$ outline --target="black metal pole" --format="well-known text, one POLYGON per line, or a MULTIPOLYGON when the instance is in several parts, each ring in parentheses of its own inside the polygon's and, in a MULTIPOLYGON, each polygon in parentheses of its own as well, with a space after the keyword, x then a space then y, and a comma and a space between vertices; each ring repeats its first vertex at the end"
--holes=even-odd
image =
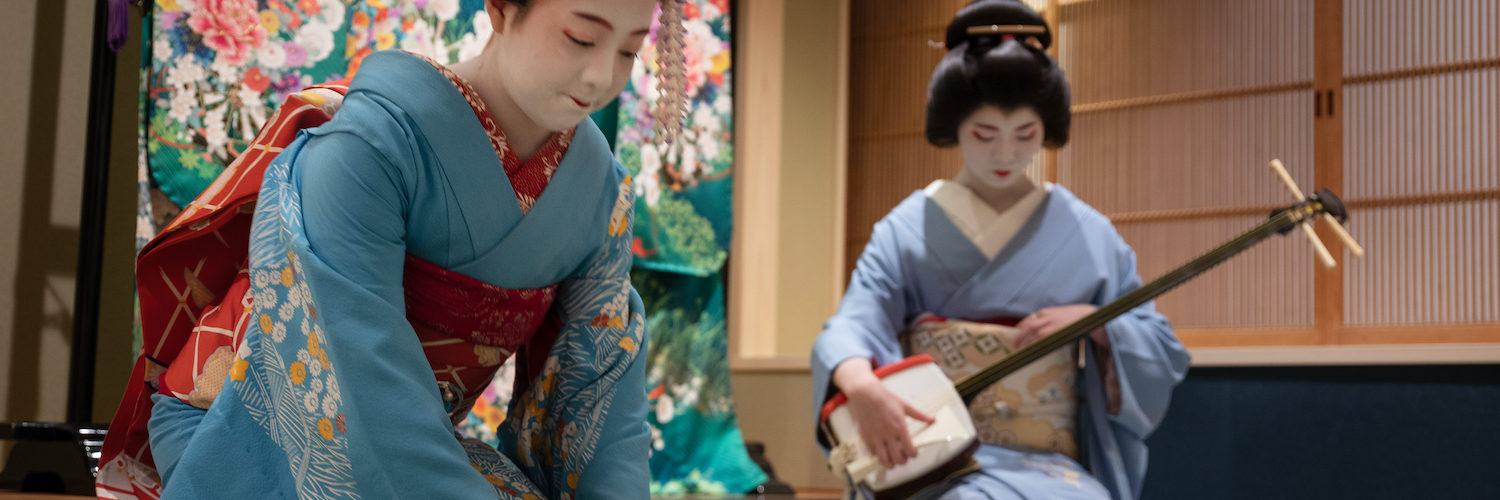
POLYGON ((92 413, 103 245, 105 223, 116 56, 107 46, 108 0, 96 0, 95 7, 84 173, 74 308, 73 335, 71 349, 67 407, 67 420, 74 423, 93 422, 92 413))

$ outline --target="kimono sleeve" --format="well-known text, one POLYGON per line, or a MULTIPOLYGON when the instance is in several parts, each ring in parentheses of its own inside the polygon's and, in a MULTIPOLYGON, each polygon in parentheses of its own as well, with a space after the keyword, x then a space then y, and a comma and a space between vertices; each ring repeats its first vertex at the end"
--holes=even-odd
MULTIPOLYGON (((1112 423, 1143 439, 1160 423, 1168 408, 1173 388, 1183 380, 1190 363, 1189 355, 1174 333, 1166 318, 1154 309, 1154 302, 1147 302, 1108 323, 1105 328, 1111 344, 1111 355, 1120 390, 1120 412, 1109 417, 1112 423)), ((1143 283, 1137 273, 1135 252, 1111 229, 1113 245, 1105 251, 1112 253, 1105 261, 1114 264, 1104 304, 1140 287, 1143 283)))
POLYGON ((812 349, 812 365, 815 419, 824 402, 833 395, 832 372, 840 363, 853 358, 871 359, 877 366, 899 361, 903 356, 897 336, 903 327, 908 310, 905 291, 908 281, 901 262, 900 246, 896 236, 897 224, 888 217, 875 225, 870 239, 858 261, 838 311, 825 324, 812 349))
POLYGON ((548 498, 597 498, 648 499, 650 430, 646 423, 647 403, 645 387, 646 339, 642 302, 629 280, 634 199, 630 178, 620 174, 611 215, 602 245, 581 267, 560 284, 554 309, 563 323, 541 369, 525 390, 516 394, 506 424, 499 429, 500 452, 513 455, 522 471, 534 480, 548 498))
POLYGON ((418 339, 406 317, 402 282, 409 194, 400 166, 363 138, 346 132, 311 136, 295 160, 293 178, 299 188, 305 239, 298 250, 317 311, 323 346, 344 402, 340 433, 347 439, 351 471, 361 496, 376 498, 494 498, 495 489, 471 466, 444 409, 436 381, 418 339))

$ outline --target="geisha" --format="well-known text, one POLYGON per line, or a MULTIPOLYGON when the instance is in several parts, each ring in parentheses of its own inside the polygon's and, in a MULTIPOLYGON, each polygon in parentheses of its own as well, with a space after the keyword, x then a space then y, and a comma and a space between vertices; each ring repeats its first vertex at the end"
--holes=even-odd
MULTIPOLYGON (((481 54, 450 67, 398 50, 365 57, 352 80, 319 85, 291 96, 244 154, 141 253, 137 267, 146 342, 109 433, 96 490, 103 498, 646 498, 649 480, 642 305, 629 281, 633 182, 587 116, 621 93, 646 37, 659 0, 486 0, 486 12, 494 31, 481 54), (497 450, 453 431, 504 360, 517 357, 517 385, 497 450)), ((680 36, 677 1, 662 0, 662 37, 680 36)), ((681 97, 668 95, 660 114, 664 133, 680 118, 681 97)), ((680 74, 680 58, 666 50, 663 75, 680 74)))
MULTIPOLYGON (((828 320, 812 351, 815 408, 820 408, 838 391, 847 396, 862 442, 886 469, 918 456, 907 425, 933 419, 882 386, 872 368, 897 362, 915 351, 931 351, 947 371, 977 364, 975 358, 1012 351, 1053 333, 1139 285, 1134 254, 1107 219, 1063 187, 1030 179, 1025 170, 1041 147, 1059 148, 1067 142, 1070 117, 1068 91, 1062 71, 1045 52, 1052 34, 1036 12, 1016 0, 978 0, 961 9, 946 29, 946 54, 931 76, 927 102, 926 137, 935 147, 958 147, 963 161, 951 179, 940 179, 910 195, 875 225, 836 315, 828 320)), ((1164 317, 1148 302, 1091 333, 1082 349, 1062 349, 984 390, 968 407, 981 443, 974 457, 978 469, 933 483, 918 495, 924 498, 1138 498, 1147 461, 1144 440, 1164 416, 1172 389, 1188 370, 1189 358, 1164 317)))

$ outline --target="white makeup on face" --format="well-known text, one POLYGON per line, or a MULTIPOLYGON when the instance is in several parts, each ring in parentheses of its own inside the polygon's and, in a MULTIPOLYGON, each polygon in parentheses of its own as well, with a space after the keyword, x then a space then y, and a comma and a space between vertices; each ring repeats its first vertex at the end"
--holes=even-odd
POLYGON ((657 0, 533 0, 518 26, 513 18, 507 18, 502 42, 507 45, 500 53, 499 75, 517 106, 540 127, 550 131, 564 130, 571 127, 618 96, 627 82, 639 51, 648 33, 657 0))
POLYGON ((957 180, 974 190, 997 190, 1013 186, 1020 182, 1034 182, 1026 177, 1026 169, 1042 146, 1044 131, 1040 116, 1031 107, 1024 107, 1013 110, 1005 110, 985 104, 960 123, 958 130, 958 140, 963 160, 963 170, 957 180))

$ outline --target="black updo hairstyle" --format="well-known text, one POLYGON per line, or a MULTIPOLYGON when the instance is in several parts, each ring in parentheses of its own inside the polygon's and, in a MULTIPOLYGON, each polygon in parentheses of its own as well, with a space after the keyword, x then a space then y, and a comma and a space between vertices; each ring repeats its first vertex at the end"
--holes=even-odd
POLYGON ((945 48, 949 50, 934 70, 928 89, 926 135, 928 141, 939 148, 957 145, 959 124, 983 105, 988 104, 1007 111, 1029 106, 1040 116, 1044 127, 1043 146, 1056 149, 1067 143, 1070 120, 1070 101, 1068 88, 1062 69, 1043 51, 1051 44, 1051 31, 1039 14, 1018 0, 975 0, 958 11, 946 30, 945 48), (991 25, 1006 26, 1023 25, 1043 27, 1045 32, 1034 35, 967 34, 970 27, 991 25), (1028 46, 1025 38, 1034 36, 1041 47, 1028 46))

